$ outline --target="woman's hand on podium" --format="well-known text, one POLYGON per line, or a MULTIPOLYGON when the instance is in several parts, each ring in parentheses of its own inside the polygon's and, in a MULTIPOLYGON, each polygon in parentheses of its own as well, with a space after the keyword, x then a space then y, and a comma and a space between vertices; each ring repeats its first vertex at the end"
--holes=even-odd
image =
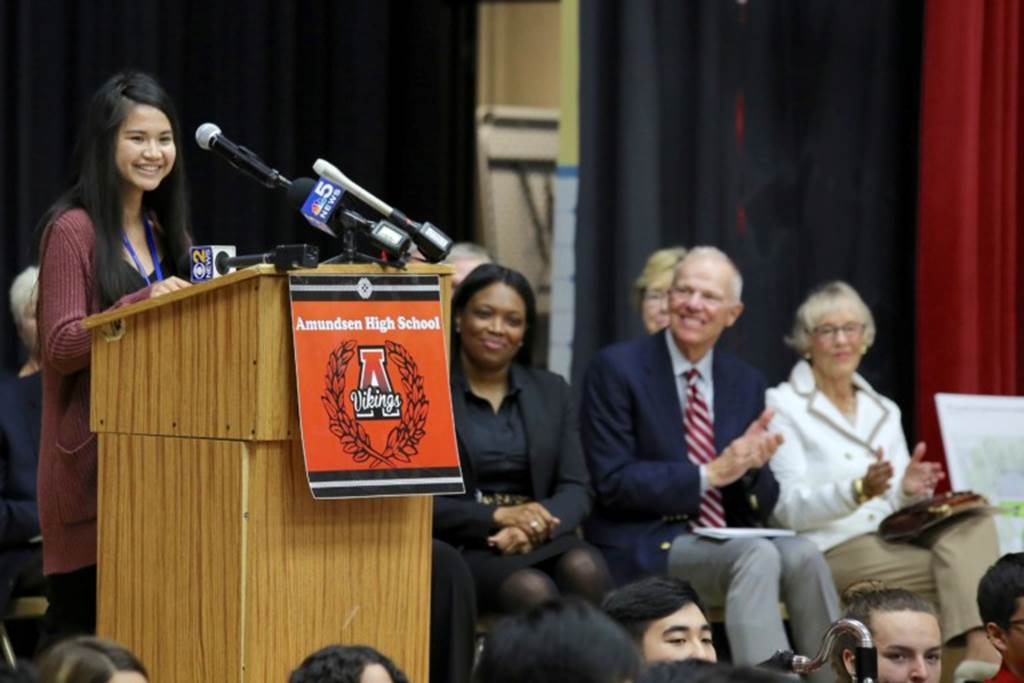
POLYGON ((158 296, 190 287, 190 283, 176 276, 172 276, 156 283, 150 288, 150 299, 158 296))

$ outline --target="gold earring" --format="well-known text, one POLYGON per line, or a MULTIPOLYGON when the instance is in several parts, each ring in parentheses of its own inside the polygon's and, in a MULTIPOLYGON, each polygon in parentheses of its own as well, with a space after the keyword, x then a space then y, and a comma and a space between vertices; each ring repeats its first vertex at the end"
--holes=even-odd
POLYGON ((866 354, 869 348, 867 344, 863 344, 860 351, 861 351, 861 355, 862 355, 866 354))
POLYGON ((810 352, 806 352, 803 354, 803 358, 806 360, 810 361, 812 356, 810 352))

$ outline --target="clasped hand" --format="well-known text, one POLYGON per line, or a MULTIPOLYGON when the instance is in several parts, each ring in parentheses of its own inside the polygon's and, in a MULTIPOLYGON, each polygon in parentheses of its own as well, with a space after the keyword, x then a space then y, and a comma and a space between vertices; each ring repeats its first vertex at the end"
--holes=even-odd
POLYGON ((506 551, 505 547, 522 548, 518 534, 511 533, 508 529, 514 529, 521 533, 531 548, 518 552, 526 552, 549 539, 560 521, 555 517, 541 504, 533 502, 518 505, 497 507, 493 514, 493 522, 503 529, 487 539, 489 544, 500 549, 505 555, 515 551, 506 551))
POLYGON ((765 465, 783 441, 783 435, 767 431, 774 414, 771 409, 767 409, 751 423, 743 435, 732 442, 721 454, 707 465, 706 470, 709 485, 716 488, 724 487, 736 481, 751 469, 759 468, 765 465))

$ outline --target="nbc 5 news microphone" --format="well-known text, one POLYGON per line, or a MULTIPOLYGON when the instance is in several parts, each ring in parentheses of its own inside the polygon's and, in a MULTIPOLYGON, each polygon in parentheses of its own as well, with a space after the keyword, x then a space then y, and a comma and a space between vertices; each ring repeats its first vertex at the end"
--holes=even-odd
POLYGON ((340 200, 345 191, 341 186, 322 177, 315 181, 309 178, 296 178, 287 191, 288 202, 299 209, 305 219, 313 226, 333 236, 337 236, 330 224, 331 220, 343 222, 349 226, 361 228, 373 246, 387 253, 389 257, 400 258, 409 250, 411 239, 408 233, 384 220, 374 222, 369 220, 352 210, 344 209, 339 213, 334 213, 340 205, 340 200))
POLYGON ((453 241, 441 230, 428 222, 417 223, 398 210, 387 204, 349 179, 337 168, 325 160, 318 158, 313 167, 314 171, 323 178, 339 186, 359 199, 399 227, 408 232, 418 248, 429 262, 440 262, 450 251, 453 241))
POLYGON ((223 135, 220 128, 215 124, 207 122, 198 127, 195 135, 197 143, 202 149, 214 152, 225 159, 238 170, 248 175, 263 185, 271 189, 286 188, 290 185, 290 181, 268 165, 254 153, 250 150, 233 142, 223 135))

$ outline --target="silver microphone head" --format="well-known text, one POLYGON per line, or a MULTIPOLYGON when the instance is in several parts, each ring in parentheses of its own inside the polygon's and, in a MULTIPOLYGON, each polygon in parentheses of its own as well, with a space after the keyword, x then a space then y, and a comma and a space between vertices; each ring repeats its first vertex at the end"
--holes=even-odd
POLYGON ((205 150, 209 150, 214 139, 221 134, 221 129, 216 124, 207 122, 200 125, 196 131, 195 136, 198 146, 205 150))

